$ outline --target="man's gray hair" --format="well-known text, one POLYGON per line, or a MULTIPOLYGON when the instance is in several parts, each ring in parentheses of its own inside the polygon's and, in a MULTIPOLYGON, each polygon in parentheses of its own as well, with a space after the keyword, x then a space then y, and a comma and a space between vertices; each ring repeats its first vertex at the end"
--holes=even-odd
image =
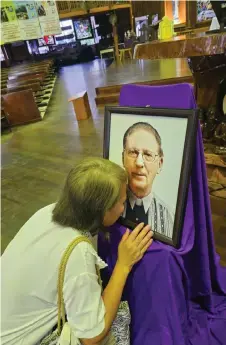
POLYGON ((151 133, 155 138, 159 146, 159 156, 162 157, 163 157, 163 153, 162 146, 161 138, 158 132, 153 126, 146 122, 137 122, 128 128, 125 133, 123 139, 123 149, 125 150, 126 148, 127 140, 130 135, 136 131, 140 129, 144 130, 151 133))

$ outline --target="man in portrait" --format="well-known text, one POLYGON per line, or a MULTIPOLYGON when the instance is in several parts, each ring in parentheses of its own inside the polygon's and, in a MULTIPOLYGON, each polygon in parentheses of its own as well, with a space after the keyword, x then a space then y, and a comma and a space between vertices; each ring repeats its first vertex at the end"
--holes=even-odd
POLYGON ((129 127, 125 133, 123 139, 123 151, 122 155, 123 165, 128 173, 128 184, 127 199, 122 217, 136 223, 143 222, 150 225, 152 230, 171 238, 173 234, 174 214, 170 211, 168 206, 153 192, 153 185, 156 175, 160 174, 163 166, 164 157, 160 135, 155 128, 148 123, 144 122, 138 122, 129 127))

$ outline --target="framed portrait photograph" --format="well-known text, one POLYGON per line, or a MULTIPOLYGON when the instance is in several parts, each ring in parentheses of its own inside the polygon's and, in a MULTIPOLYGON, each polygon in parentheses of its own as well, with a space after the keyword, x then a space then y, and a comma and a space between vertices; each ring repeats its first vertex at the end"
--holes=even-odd
POLYGON ((118 221, 128 228, 133 229, 141 222, 149 224, 154 232, 155 239, 178 248, 180 244, 191 172, 196 139, 198 119, 197 110, 191 110, 144 108, 112 106, 105 108, 104 137, 103 154, 104 158, 108 159, 122 166, 128 174, 127 198, 123 213, 118 221))

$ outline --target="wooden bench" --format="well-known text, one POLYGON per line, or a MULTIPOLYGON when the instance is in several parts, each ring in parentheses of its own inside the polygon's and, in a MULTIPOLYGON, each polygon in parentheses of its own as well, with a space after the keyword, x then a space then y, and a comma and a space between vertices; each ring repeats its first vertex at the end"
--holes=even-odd
POLYGON ((25 86, 29 84, 36 83, 40 83, 41 85, 44 81, 43 79, 39 78, 32 78, 34 79, 24 80, 18 80, 8 81, 7 86, 8 87, 14 87, 25 86))
POLYGON ((133 57, 132 56, 132 49, 130 48, 122 48, 124 49, 119 49, 119 55, 121 63, 123 61, 124 61, 126 53, 127 53, 129 57, 132 61, 133 57))
POLYGON ((2 96, 3 100, 3 107, 4 111, 8 114, 8 119, 11 125, 12 126, 25 124, 42 120, 41 115, 35 100, 32 90, 22 90, 24 91, 13 92, 2 96))
POLYGON ((100 50, 100 54, 101 60, 103 59, 103 55, 106 54, 107 54, 111 53, 113 58, 115 59, 115 57, 114 48, 108 48, 106 49, 100 50))
MULTIPOLYGON (((11 127, 10 120, 9 122, 8 116, 4 109, 2 105, 1 106, 1 130, 4 131, 2 130, 7 129, 11 132, 12 130, 11 131, 11 127)), ((2 101, 1 102, 2 104, 2 101)))
POLYGON ((29 64, 24 64, 20 65, 10 68, 5 69, 1 78, 2 82, 1 89, 2 94, 4 97, 4 108, 7 108, 12 125, 22 124, 39 120, 44 117, 52 92, 55 81, 55 71, 53 65, 53 61, 45 61, 29 64), (34 116, 29 117, 26 113, 19 121, 15 114, 18 112, 18 109, 14 110, 12 108, 8 109, 9 105, 6 100, 12 99, 9 97, 19 97, 19 100, 23 99, 25 103, 27 102, 26 97, 23 96, 28 94, 26 92, 33 97, 32 100, 28 100, 29 106, 30 108, 33 101, 39 114, 34 116))
POLYGON ((52 60, 50 64, 47 60, 43 60, 45 61, 42 61, 34 63, 25 63, 15 66, 6 69, 5 68, 6 72, 23 71, 28 69, 30 70, 34 68, 52 67, 53 63, 53 61, 52 60))
POLYGON ((49 72, 51 69, 52 68, 46 67, 42 66, 44 67, 34 68, 18 70, 13 70, 8 73, 8 77, 10 77, 16 75, 30 74, 34 73, 38 73, 42 72, 49 73, 49 72))
POLYGON ((41 81, 45 81, 44 80, 46 76, 46 74, 42 73, 38 73, 40 74, 35 74, 23 75, 19 76, 15 75, 13 79, 12 77, 9 81, 8 79, 8 84, 12 84, 14 82, 33 81, 31 80, 37 79, 41 81))
POLYGON ((8 68, 3 68, 2 70, 1 77, 4 78, 10 79, 11 76, 29 73, 44 73, 42 72, 48 73, 53 67, 53 63, 54 62, 50 63, 48 61, 44 63, 38 62, 40 63, 30 64, 24 64, 8 68))
POLYGON ((31 89, 33 93, 41 90, 41 86, 39 82, 35 82, 33 83, 31 82, 30 84, 18 85, 11 85, 6 88, 2 89, 1 92, 2 94, 6 94, 7 93, 19 91, 31 89))

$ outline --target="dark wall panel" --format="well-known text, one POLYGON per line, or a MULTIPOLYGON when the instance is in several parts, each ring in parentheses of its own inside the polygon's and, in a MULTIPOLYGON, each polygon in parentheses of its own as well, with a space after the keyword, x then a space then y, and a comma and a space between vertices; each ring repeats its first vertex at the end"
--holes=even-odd
POLYGON ((159 18, 162 18, 164 15, 164 1, 146 1, 139 0, 135 1, 132 1, 133 15, 134 17, 138 17, 146 15, 152 15, 157 13, 159 16, 159 18))

